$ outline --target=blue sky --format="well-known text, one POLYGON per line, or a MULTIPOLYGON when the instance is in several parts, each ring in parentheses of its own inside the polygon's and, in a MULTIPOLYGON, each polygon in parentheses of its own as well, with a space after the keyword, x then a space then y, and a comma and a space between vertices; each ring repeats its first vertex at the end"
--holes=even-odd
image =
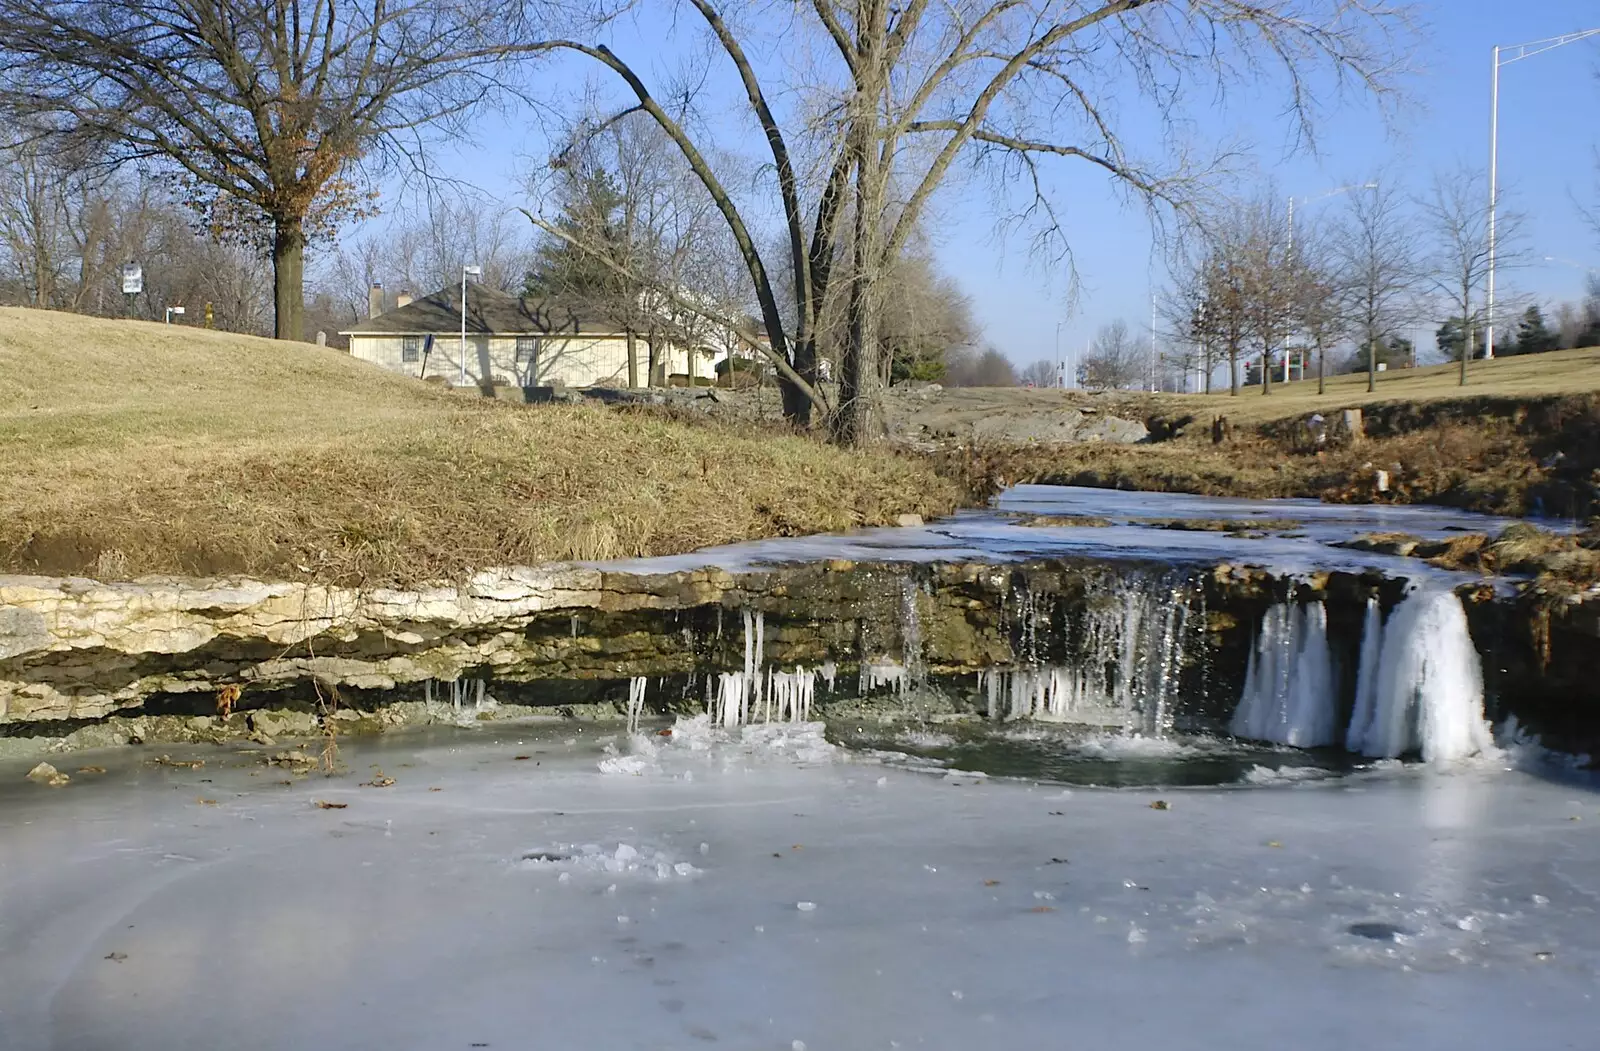
MULTIPOLYGON (((1356 102, 1321 121, 1317 153, 1290 153, 1279 95, 1238 93, 1223 107, 1210 109, 1195 130, 1196 137, 1247 141, 1255 176, 1287 195, 1309 197, 1381 174, 1420 194, 1436 170, 1487 166, 1491 48, 1600 26, 1600 5, 1593 0, 1540 0, 1516 5, 1499 0, 1434 0, 1416 5, 1423 25, 1411 63, 1419 71, 1404 82, 1406 101, 1387 121, 1374 107, 1356 102)), ((1058 327, 1064 349, 1081 349, 1099 326, 1120 316, 1140 331, 1149 323, 1151 280, 1161 283, 1165 270, 1158 256, 1153 267, 1150 227, 1143 209, 1126 203, 1094 172, 1067 162, 1058 169, 1080 289, 1071 301, 1065 293, 1066 272, 1034 262, 1026 236, 996 237, 994 215, 983 203, 984 194, 964 191, 945 195, 938 208, 936 250, 943 266, 969 294, 986 339, 1020 364, 1053 356, 1058 327)), ((1586 266, 1600 267, 1600 236, 1584 223, 1578 202, 1600 205, 1599 129, 1592 117, 1600 108, 1600 49, 1595 38, 1502 69, 1500 178, 1508 206, 1526 215, 1525 251, 1533 263, 1502 277, 1502 284, 1548 301, 1579 298, 1586 266), (1579 264, 1542 262, 1547 255, 1579 264)), ((487 121, 474 146, 445 158, 445 165, 503 198, 516 197, 514 172, 528 157, 546 154, 538 129, 524 116, 487 121)), ((618 51, 634 62, 663 28, 659 23, 619 37, 618 51)), ((545 73, 545 86, 575 91, 581 83, 571 66, 545 73)), ((1311 211, 1338 206, 1336 199, 1301 206, 1311 211)))

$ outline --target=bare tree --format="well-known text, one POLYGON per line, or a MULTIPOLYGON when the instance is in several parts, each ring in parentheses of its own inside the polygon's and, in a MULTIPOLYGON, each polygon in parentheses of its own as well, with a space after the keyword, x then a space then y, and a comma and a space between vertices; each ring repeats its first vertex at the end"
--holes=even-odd
POLYGON ((389 4, 382 0, 155 0, 132 5, 116 0, 0 0, 0 112, 33 135, 49 137, 108 163, 151 161, 174 173, 209 227, 270 251, 274 272, 275 335, 303 339, 304 259, 307 242, 370 210, 373 196, 362 186, 362 166, 410 150, 427 130, 456 130, 473 107, 502 93, 510 64, 533 35, 527 8, 518 0, 456 0, 443 4, 389 4))
POLYGON ((952 351, 948 357, 946 383, 956 387, 1004 387, 1015 386, 1018 381, 1014 366, 1003 353, 992 347, 987 347, 980 351, 970 347, 961 347, 952 351))
POLYGON ((1407 200, 1388 182, 1378 182, 1376 186, 1362 188, 1346 195, 1342 216, 1326 241, 1329 261, 1340 277, 1336 287, 1338 303, 1368 356, 1367 380, 1369 392, 1376 388, 1376 358, 1380 344, 1391 336, 1414 308, 1423 269, 1417 249, 1419 232, 1407 213, 1407 200))
POLYGON ((1080 385, 1092 389, 1131 389, 1141 385, 1148 370, 1149 353, 1147 345, 1135 337, 1124 320, 1116 319, 1098 330, 1090 349, 1079 365, 1077 378, 1080 385))
MULTIPOLYGON (((1478 300, 1487 278, 1490 257, 1487 212, 1483 204, 1487 194, 1485 178, 1476 170, 1464 168, 1435 177, 1430 194, 1419 202, 1427 234, 1434 246, 1425 271, 1447 313, 1436 320, 1456 322, 1461 335, 1459 384, 1467 384, 1469 358, 1473 357, 1476 345, 1474 335, 1486 319, 1478 300)), ((1520 217, 1499 208, 1496 252, 1499 266, 1513 266, 1519 255, 1520 217)))
POLYGON ((1019 383, 1027 386, 1042 388, 1053 388, 1059 386, 1060 377, 1057 363, 1049 360, 1036 360, 1023 368, 1018 376, 1019 383))
POLYGON ((834 434, 845 442, 869 442, 881 434, 879 340, 886 277, 940 188, 963 159, 1022 189, 1009 214, 1036 220, 1041 254, 1060 256, 1068 249, 1040 164, 1053 159, 1087 162, 1146 204, 1188 210, 1213 162, 1177 148, 1154 162, 1134 157, 1112 102, 1136 96, 1171 126, 1182 116, 1179 99, 1221 93, 1244 82, 1278 81, 1300 130, 1309 134, 1318 86, 1345 79, 1381 93, 1389 88, 1403 9, 1366 0, 1195 0, 1182 4, 1149 0, 909 0, 816 0, 793 11, 794 32, 823 41, 827 61, 763 64, 767 41, 711 0, 690 0, 740 81, 748 107, 771 152, 769 199, 745 204, 699 139, 692 98, 663 101, 634 66, 603 45, 568 39, 549 45, 583 53, 617 73, 633 97, 625 108, 647 112, 678 145, 734 234, 779 359, 788 415, 806 421, 815 397, 817 321, 848 229, 849 264, 846 346, 834 434), (751 217, 769 211, 783 215, 794 309, 784 311, 751 217), (773 100, 797 100, 790 111, 775 109, 773 100))
POLYGON ((210 239, 192 228, 191 216, 167 195, 168 186, 127 175, 82 170, 69 158, 47 152, 36 143, 21 143, 0 154, 0 301, 103 316, 158 316, 166 305, 187 305, 193 312, 189 322, 244 332, 261 332, 270 304, 263 264, 254 253, 210 239), (145 263, 145 290, 131 303, 120 289, 120 267, 131 260, 145 263))

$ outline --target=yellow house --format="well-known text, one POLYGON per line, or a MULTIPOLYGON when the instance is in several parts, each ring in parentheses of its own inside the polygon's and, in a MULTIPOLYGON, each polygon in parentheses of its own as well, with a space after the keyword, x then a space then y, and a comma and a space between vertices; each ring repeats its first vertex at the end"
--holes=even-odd
MULTIPOLYGON (((635 333, 633 363, 630 368, 629 335, 618 323, 571 304, 523 298, 469 283, 467 293, 464 356, 460 288, 445 289, 378 313, 342 334, 348 337, 351 356, 418 378, 439 377, 453 384, 482 385, 485 379, 521 386, 647 386, 653 356, 657 385, 680 376, 703 382, 715 379, 715 364, 727 353, 708 347, 687 348, 661 339, 650 341, 644 333, 635 333)), ((374 288, 373 301, 380 302, 381 290, 374 288)))

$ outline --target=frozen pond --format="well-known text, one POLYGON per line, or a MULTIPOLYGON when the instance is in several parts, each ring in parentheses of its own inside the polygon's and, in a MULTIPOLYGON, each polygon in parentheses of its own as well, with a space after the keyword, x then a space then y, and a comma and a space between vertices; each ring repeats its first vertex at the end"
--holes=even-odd
POLYGON ((683 732, 639 756, 606 756, 596 733, 567 726, 403 735, 344 743, 342 776, 296 776, 244 750, 163 750, 204 767, 150 765, 152 748, 59 757, 73 783, 54 789, 25 782, 20 764, 0 763, 0 1043, 7 1051, 172 1049, 739 1048, 743 1049, 1040 1048, 1263 1049, 1593 1047, 1600 989, 1600 799, 1591 782, 1517 772, 1489 760, 1444 773, 1394 765, 1330 780, 1200 789, 1097 790, 910 771, 834 751, 803 730, 751 728, 745 744, 714 744, 683 732))

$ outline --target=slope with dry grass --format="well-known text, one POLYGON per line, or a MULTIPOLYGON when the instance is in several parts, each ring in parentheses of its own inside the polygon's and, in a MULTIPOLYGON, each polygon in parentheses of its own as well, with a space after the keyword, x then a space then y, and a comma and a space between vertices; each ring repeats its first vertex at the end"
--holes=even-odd
POLYGON ((899 513, 939 514, 956 506, 961 491, 921 460, 887 453, 848 453, 806 438, 575 407, 524 407, 438 390, 323 348, 184 328, 0 307, 0 571, 121 577, 155 573, 306 578, 371 583, 450 579, 484 566, 667 553, 758 536, 803 533, 891 521, 899 513))

